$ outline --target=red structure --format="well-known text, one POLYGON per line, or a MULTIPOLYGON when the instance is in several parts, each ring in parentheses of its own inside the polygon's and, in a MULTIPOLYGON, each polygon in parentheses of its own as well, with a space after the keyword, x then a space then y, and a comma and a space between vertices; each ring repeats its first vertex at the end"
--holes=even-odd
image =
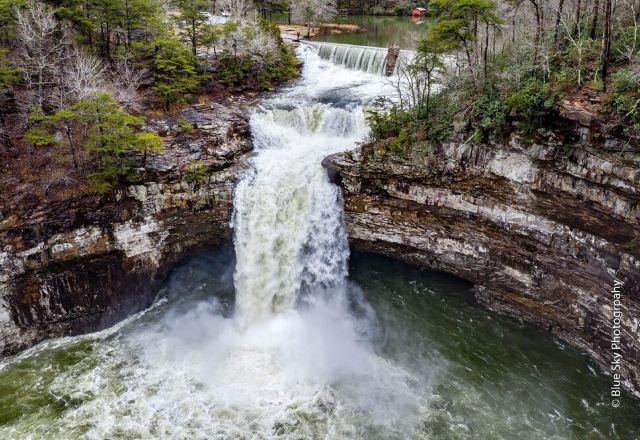
POLYGON ((412 17, 418 17, 416 18, 425 17, 427 14, 427 9, 422 7, 417 7, 413 9, 412 13, 412 17))

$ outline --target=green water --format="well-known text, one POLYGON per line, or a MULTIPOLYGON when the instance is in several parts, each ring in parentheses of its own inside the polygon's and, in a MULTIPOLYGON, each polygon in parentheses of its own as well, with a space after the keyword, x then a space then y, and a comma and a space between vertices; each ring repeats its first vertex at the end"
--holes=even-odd
POLYGON ((425 438, 444 439, 640 439, 640 402, 626 396, 622 408, 612 408, 608 394, 610 383, 587 358, 546 333, 524 322, 488 312, 474 304, 469 284, 447 275, 420 270, 376 256, 360 255, 353 259, 352 279, 362 287, 377 313, 385 333, 381 345, 390 358, 405 358, 418 369, 425 360, 439 359, 445 366, 439 375, 428 417, 424 422, 425 438))
MULTIPOLYGON (((289 331, 288 318, 277 318, 241 344, 229 317, 233 315, 232 251, 222 250, 194 257, 175 270, 160 293, 161 300, 150 310, 98 334, 47 342, 0 365, 0 439, 129 439, 150 438, 192 439, 315 438, 340 439, 577 439, 634 439, 640 436, 640 402, 624 396, 620 408, 611 408, 607 395, 609 383, 586 358, 544 332, 522 322, 485 311, 474 304, 468 283, 447 275, 420 270, 373 255, 355 255, 351 260, 350 314, 359 331, 357 343, 370 348, 377 361, 358 363, 359 350, 319 351, 313 359, 313 379, 296 373, 310 366, 297 362, 320 341, 340 346, 339 338, 321 336, 334 330, 317 313, 291 315, 301 333, 311 329, 307 345, 291 353, 273 340, 295 341, 297 333, 289 331), (283 361, 267 372, 260 344, 274 347, 269 353, 283 361), (334 361, 322 357, 327 353, 348 360, 337 364, 337 374, 317 365, 334 361), (232 355, 242 359, 225 369, 216 369, 232 355), (374 373, 351 371, 352 363, 359 369, 373 368, 374 373), (229 350, 225 347, 241 345, 242 350, 229 350)), ((334 323, 337 327, 346 319, 340 315, 334 323)))
MULTIPOLYGON (((333 22, 338 23, 355 24, 367 30, 365 32, 332 34, 331 33, 315 37, 312 41, 322 41, 345 44, 381 47, 388 47, 391 45, 395 45, 407 50, 411 50, 416 48, 416 44, 425 33, 428 26, 428 21, 414 22, 411 17, 351 16, 347 17, 337 17, 333 22)), ((286 17, 276 17, 277 22, 282 23, 286 23, 286 17)))

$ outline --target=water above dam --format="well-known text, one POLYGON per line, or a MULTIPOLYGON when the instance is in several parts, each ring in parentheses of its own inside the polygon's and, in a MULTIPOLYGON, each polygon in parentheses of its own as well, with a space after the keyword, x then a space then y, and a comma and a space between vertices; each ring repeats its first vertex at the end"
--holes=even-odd
POLYGON ((640 436, 640 403, 624 397, 621 408, 612 408, 607 397, 609 382, 584 357, 530 325, 485 311, 473 303, 469 284, 450 276, 419 270, 371 255, 350 256, 342 215, 340 191, 329 181, 320 163, 324 156, 353 148, 368 135, 362 107, 379 95, 391 92, 383 76, 334 64, 308 45, 298 51, 305 63, 303 78, 265 101, 252 115, 251 125, 256 149, 250 168, 235 190, 234 246, 193 257, 177 268, 158 294, 157 302, 148 310, 100 333, 49 341, 0 364, 0 439, 311 439, 628 439, 640 436))
MULTIPOLYGON (((385 48, 394 45, 409 50, 414 50, 417 46, 418 41, 426 34, 430 21, 403 16, 338 16, 333 19, 331 23, 353 25, 357 25, 361 30, 357 32, 352 32, 329 30, 313 37, 313 41, 385 48)), ((282 24, 288 24, 288 18, 286 14, 276 14, 271 18, 276 22, 282 24)))

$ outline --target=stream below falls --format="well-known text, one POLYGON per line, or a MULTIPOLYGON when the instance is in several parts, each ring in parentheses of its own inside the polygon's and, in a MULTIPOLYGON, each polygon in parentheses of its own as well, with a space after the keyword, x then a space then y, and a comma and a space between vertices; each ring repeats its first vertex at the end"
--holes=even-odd
POLYGON ((152 307, 102 332, 47 341, 0 364, 0 439, 511 439, 633 439, 640 436, 640 402, 624 396, 620 408, 611 408, 608 396, 610 383, 587 358, 529 324, 483 310, 474 303, 470 285, 452 276, 416 269, 375 255, 350 254, 343 222, 341 193, 328 179, 320 161, 328 155, 353 148, 368 135, 362 107, 377 96, 391 93, 390 84, 381 76, 337 65, 318 56, 317 48, 308 46, 298 49, 305 66, 302 79, 269 98, 254 112, 251 123, 256 152, 235 193, 234 244, 189 258, 173 271, 152 307))

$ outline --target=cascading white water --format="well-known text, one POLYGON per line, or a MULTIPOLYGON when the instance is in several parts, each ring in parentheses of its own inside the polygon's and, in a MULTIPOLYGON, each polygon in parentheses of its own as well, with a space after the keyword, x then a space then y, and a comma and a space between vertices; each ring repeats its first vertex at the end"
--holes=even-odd
POLYGON ((294 305, 303 284, 309 289, 337 287, 345 280, 348 249, 341 219, 340 195, 337 187, 329 183, 320 161, 327 155, 348 148, 366 136, 367 130, 361 109, 352 105, 347 108, 337 108, 326 104, 298 102, 283 108, 280 101, 259 110, 252 118, 252 130, 258 155, 252 162, 254 170, 238 184, 235 201, 235 239, 237 262, 235 279, 238 316, 246 322, 258 320, 275 312, 286 310, 294 305))
MULTIPOLYGON (((379 75, 385 74, 387 62, 388 49, 375 47, 323 42, 305 42, 304 44, 314 48, 317 52, 320 58, 341 66, 354 70, 358 70, 372 74, 379 75)), ((399 67, 409 62, 415 55, 415 51, 401 50, 399 58, 395 66, 395 73, 397 74, 399 67)))
POLYGON ((339 189, 329 181, 320 161, 328 155, 351 148, 366 138, 368 131, 362 105, 385 87, 380 78, 369 75, 360 76, 320 61, 312 48, 304 47, 301 51, 307 65, 303 81, 265 104, 252 116, 251 125, 257 155, 252 161, 252 169, 239 184, 236 191, 234 224, 237 264, 235 276, 237 316, 245 326, 291 308, 296 302, 301 290, 333 289, 336 293, 345 280, 348 248, 341 217, 342 210, 339 189), (337 99, 336 90, 342 96, 337 99), (318 101, 334 101, 325 104, 318 101))

